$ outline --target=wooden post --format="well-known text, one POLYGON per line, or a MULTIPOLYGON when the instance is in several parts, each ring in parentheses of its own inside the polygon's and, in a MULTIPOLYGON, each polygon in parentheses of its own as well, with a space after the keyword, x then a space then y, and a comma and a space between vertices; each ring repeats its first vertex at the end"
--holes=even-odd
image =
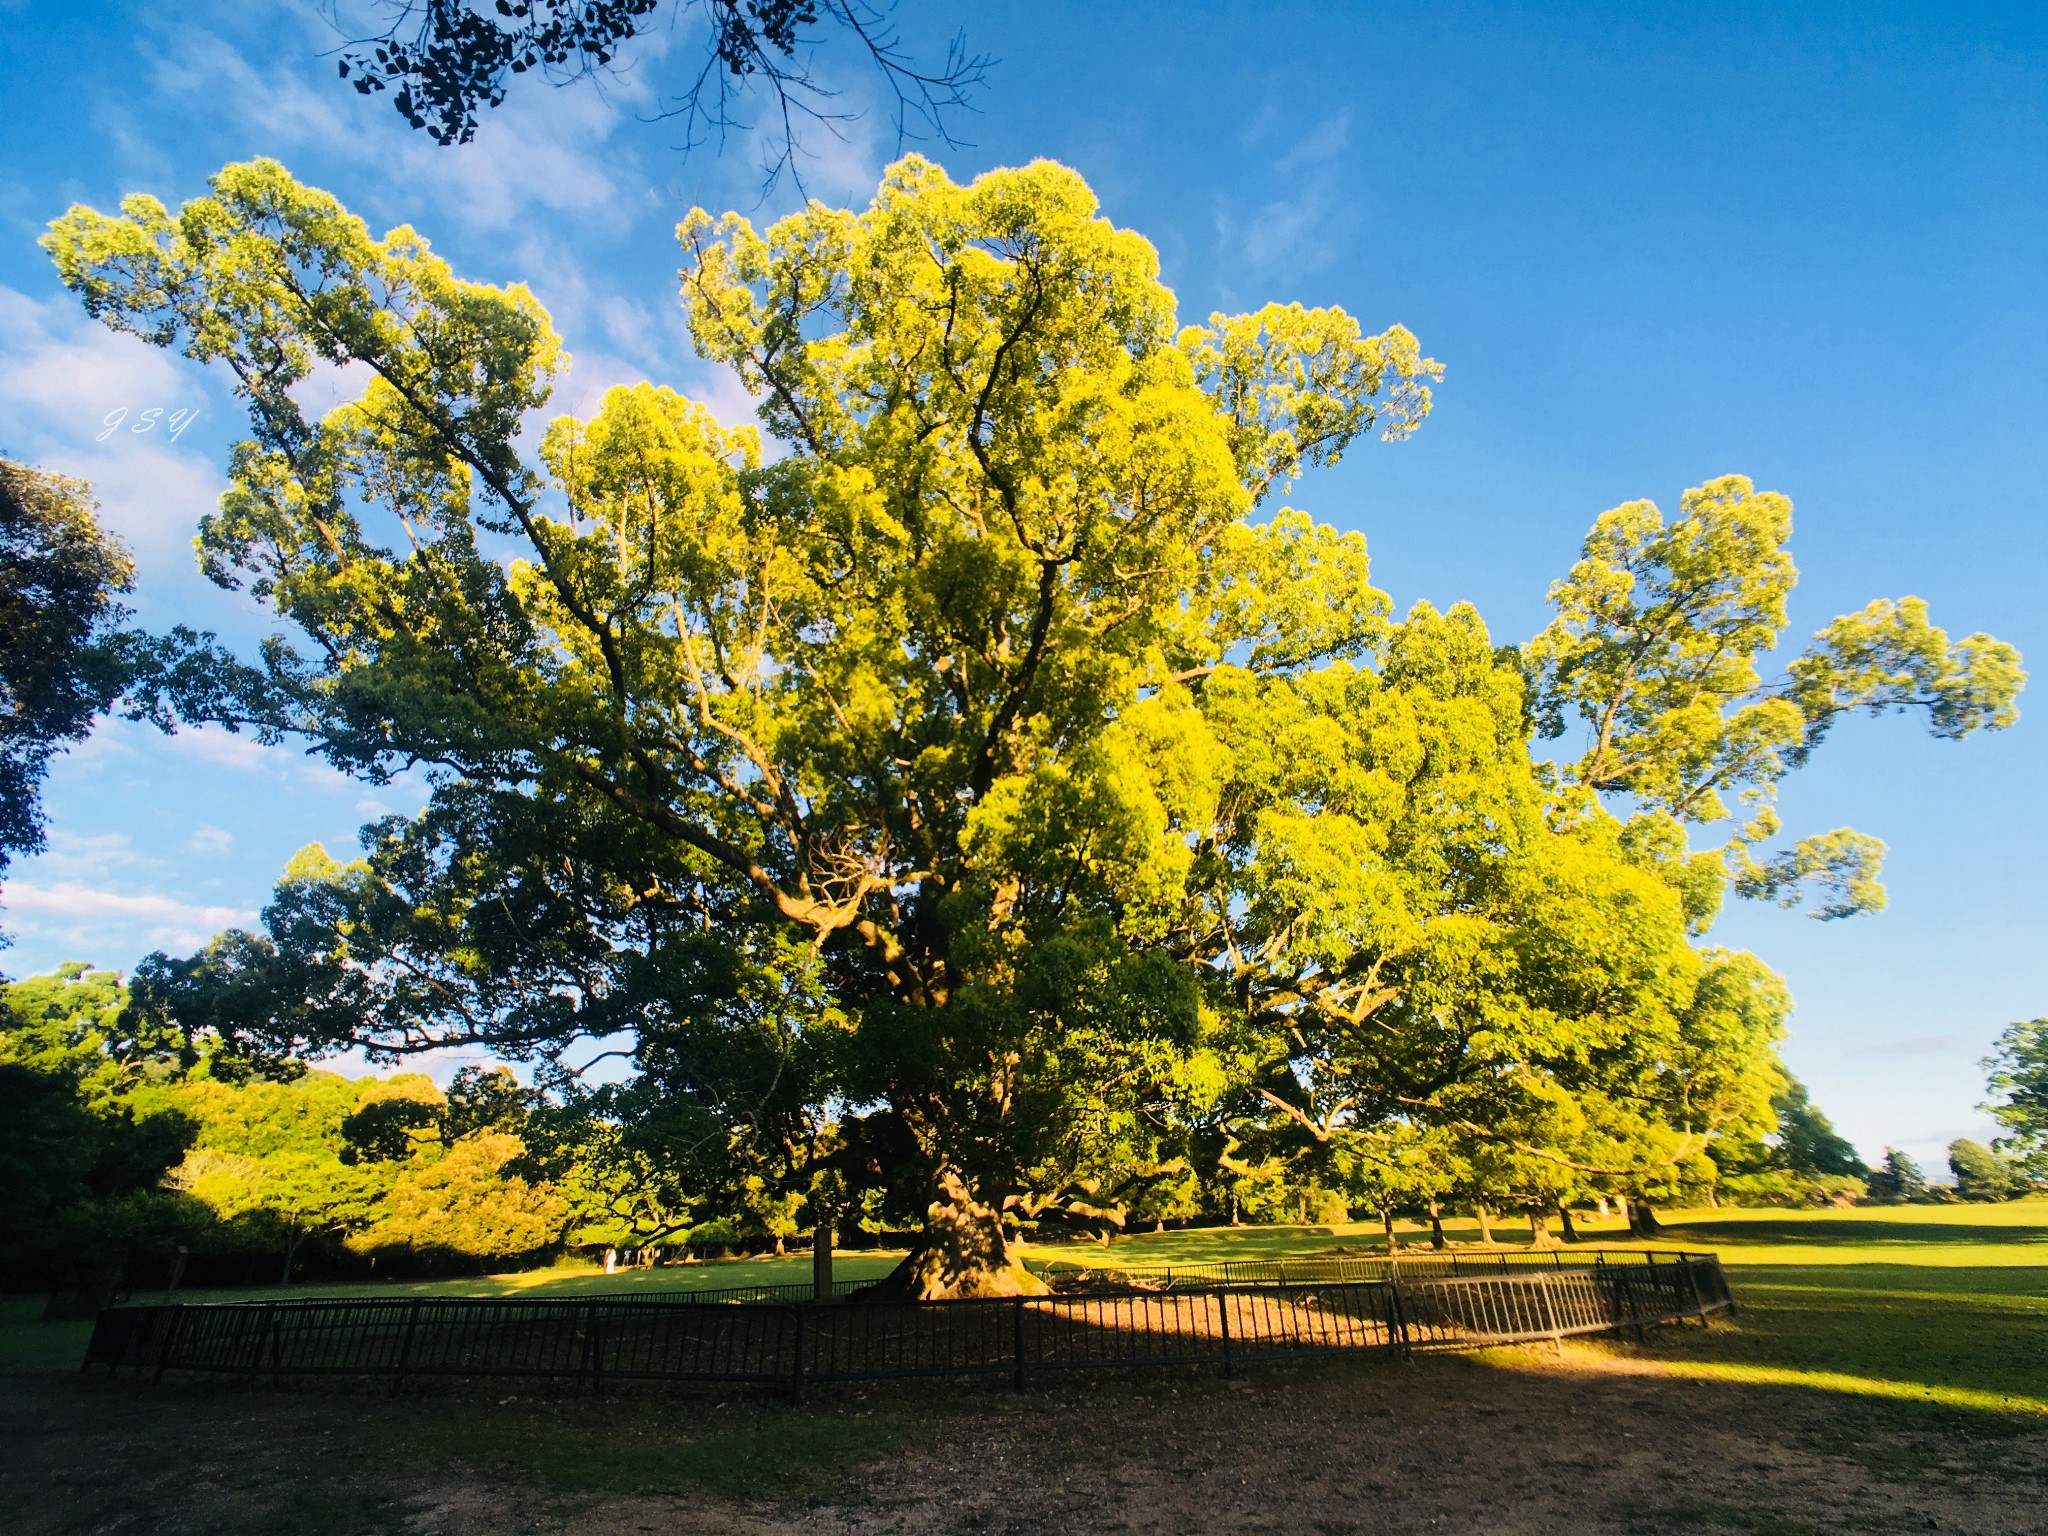
POLYGON ((823 1302, 831 1300, 833 1295, 833 1230, 830 1220, 821 1216, 816 1223, 813 1247, 813 1296, 816 1301, 823 1302))

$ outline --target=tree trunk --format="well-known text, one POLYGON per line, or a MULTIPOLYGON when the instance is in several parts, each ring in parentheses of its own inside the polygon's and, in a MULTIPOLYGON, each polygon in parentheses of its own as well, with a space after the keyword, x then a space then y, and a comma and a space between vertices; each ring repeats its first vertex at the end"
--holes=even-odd
POLYGON ((980 1201, 956 1171, 947 1169, 937 1181, 937 1197, 928 1208, 924 1230, 906 1258, 872 1290, 878 1297, 928 1300, 983 1296, 1045 1295, 1049 1287, 1026 1269, 1010 1246, 998 1211, 980 1201))
POLYGON ((291 1285, 294 1263, 296 1254, 304 1238, 304 1233, 294 1224, 287 1227, 287 1241, 283 1269, 279 1284, 286 1286, 291 1285))
POLYGON ((1394 1221, 1390 1209, 1382 1208, 1381 1212, 1383 1229, 1387 1252, 1391 1255, 1399 1252, 1399 1241, 1395 1232, 1394 1221))
POLYGON ((1440 1208, 1436 1202, 1431 1202, 1427 1208, 1432 1231, 1431 1243, 1433 1248, 1440 1251, 1446 1248, 1447 1242, 1442 1224, 1440 1208))
POLYGON ((1531 1235, 1531 1245, 1535 1248, 1547 1248, 1555 1245, 1548 1229, 1543 1212, 1532 1208, 1528 1213, 1531 1235))
POLYGON ((1564 1242, 1574 1244, 1580 1241, 1571 1212, 1566 1204, 1561 1201, 1557 1207, 1562 1238, 1564 1242))
POLYGON ((813 1289, 814 1299, 821 1302, 831 1300, 833 1293, 833 1231, 831 1222, 821 1218, 816 1225, 813 1246, 813 1289))
POLYGON ((1491 1247, 1495 1242, 1491 1227, 1490 1212, 1484 1206, 1475 1206, 1474 1211, 1480 1234, 1480 1242, 1491 1247))
POLYGON ((1628 1202, 1628 1216, 1631 1233, 1639 1238, 1650 1239, 1662 1231, 1662 1225, 1653 1209, 1646 1200, 1639 1196, 1628 1202))

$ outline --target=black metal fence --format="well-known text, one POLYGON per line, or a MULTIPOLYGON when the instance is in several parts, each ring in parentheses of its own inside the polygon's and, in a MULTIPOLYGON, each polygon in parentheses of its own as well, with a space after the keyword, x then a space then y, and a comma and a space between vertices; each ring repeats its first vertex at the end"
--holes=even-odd
POLYGON ((1172 1281, 1035 1297, 921 1302, 867 1301, 854 1294, 829 1302, 729 1293, 679 1293, 540 1299, 436 1297, 273 1301, 109 1308, 100 1315, 84 1363, 161 1377, 173 1370, 280 1382, 287 1377, 342 1375, 383 1378, 395 1393, 410 1379, 433 1376, 554 1378, 593 1388, 613 1379, 689 1380, 780 1385, 799 1398, 807 1384, 923 1376, 1004 1375, 1020 1388, 1034 1374, 1119 1367, 1217 1365, 1350 1352, 1456 1349, 1624 1330, 1710 1315, 1733 1304, 1717 1258, 1702 1254, 1664 1255, 1654 1264, 1637 1251, 1570 1264, 1514 1262, 1461 1274, 1415 1274, 1406 1260, 1385 1276, 1310 1275, 1294 1263, 1272 1278, 1191 1279, 1177 1266, 1172 1281))

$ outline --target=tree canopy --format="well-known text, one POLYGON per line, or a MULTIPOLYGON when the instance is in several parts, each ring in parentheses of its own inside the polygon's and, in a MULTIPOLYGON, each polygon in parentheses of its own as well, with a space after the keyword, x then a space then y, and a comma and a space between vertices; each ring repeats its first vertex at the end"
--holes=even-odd
POLYGON ((0 457, 0 877, 14 856, 43 847, 42 780, 56 754, 88 733, 94 720, 118 696, 128 669, 119 626, 126 613, 118 598, 132 588, 132 561, 120 543, 100 529, 86 484, 0 457))
POLYGON ((2037 1176, 2048 1175, 2048 1019, 2038 1018, 2009 1025, 2000 1037, 1992 1054, 1981 1063, 1988 1075, 1988 1087, 1997 1098, 1983 1107, 2010 1133, 1995 1144, 1999 1150, 2012 1153, 2037 1176))
POLYGON ((1868 850, 1759 863, 1771 787, 1846 709, 1925 706, 1942 735, 2011 722, 2018 657, 1984 635, 1952 647, 1911 598, 1836 622, 1774 693, 1754 669, 1783 624, 1790 505, 1732 476, 1689 493, 1669 530, 1646 503, 1605 515, 1555 599, 1559 619, 1525 650, 1497 644, 1471 607, 1393 609, 1370 580, 1365 544, 1285 504, 1298 476, 1423 422, 1440 369, 1408 330, 1290 304, 1183 325, 1149 243, 1109 223, 1075 173, 1043 162, 960 185, 916 156, 895 165, 865 212, 810 207, 766 229, 696 211, 681 223, 682 298, 696 350, 753 390, 768 439, 654 383, 613 389, 595 416, 527 432, 563 355, 531 294, 461 281, 409 228, 382 237, 270 161, 229 167, 178 214, 137 196, 115 218, 77 207, 46 238, 64 278, 105 322, 229 367, 252 418, 219 510, 201 525, 201 565, 296 626, 240 672, 157 678, 182 714, 309 740, 339 769, 372 779, 426 764, 430 806, 368 829, 363 860, 297 859, 255 934, 145 969, 171 1011, 273 1054, 359 1043, 386 1058, 458 1042, 534 1059, 623 1156, 662 1163, 683 1190, 736 1203, 867 1201, 925 1227, 898 1283, 926 1295, 1028 1288, 1008 1233, 1038 1218, 1115 1223, 1187 1199, 1190 1171, 1228 1170, 1248 1197, 1341 1186, 1380 1208, 1468 1191, 1535 1210, 1587 1189, 1651 1194, 1710 1177, 1716 1136, 1770 1132, 1787 993, 1755 957, 1696 945, 1728 884, 1772 895, 1815 873, 1868 907, 1868 850), (360 365, 361 396, 311 421, 292 392, 318 362, 360 365), (1531 733, 1597 721, 1594 749, 1567 772, 1535 760, 1531 733), (1693 851, 1686 827, 1720 817, 1727 792, 1757 807, 1733 846, 1693 851), (631 1080, 599 1088, 577 1073, 596 1041, 630 1056, 631 1080))

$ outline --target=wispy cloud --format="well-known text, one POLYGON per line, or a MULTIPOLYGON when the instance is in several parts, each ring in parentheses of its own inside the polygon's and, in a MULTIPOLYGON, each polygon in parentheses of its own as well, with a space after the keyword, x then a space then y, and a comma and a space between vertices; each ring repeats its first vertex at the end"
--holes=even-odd
POLYGON ((198 447, 199 438, 171 440, 170 412, 213 408, 199 368, 181 363, 169 353, 90 321, 69 297, 40 302, 12 288, 0 287, 0 404, 9 420, 8 450, 48 469, 87 480, 94 486, 103 522, 135 551, 143 585, 159 579, 196 582, 189 542, 198 519, 212 508, 224 483, 198 447))
MULTIPOLYGON (((1285 145, 1271 161, 1267 180, 1275 196, 1250 210, 1225 202, 1215 211, 1218 242, 1252 276, 1266 277, 1282 271, 1306 272, 1322 268, 1341 253, 1357 226, 1357 196, 1347 180, 1351 143, 1351 113, 1344 107, 1285 145)), ((1261 142, 1273 131, 1269 122, 1255 125, 1250 137, 1261 142)))
POLYGON ((175 101, 212 103, 254 129, 277 154, 350 144, 392 181, 479 229, 504 229, 535 207, 623 222, 634 205, 593 149, 604 142, 620 118, 619 91, 521 91, 482 119, 473 142, 455 149, 438 146, 423 134, 394 132, 362 122, 364 103, 310 61, 293 69, 269 58, 260 68, 227 38, 199 28, 173 24, 162 29, 150 78, 157 92, 175 101))
POLYGON ((162 869, 163 861, 136 849, 132 836, 122 832, 85 834, 58 825, 49 829, 45 847, 34 856, 33 867, 39 875, 47 875, 62 880, 100 881, 122 870, 162 869))
POLYGON ((10 883, 0 895, 8 916, 41 941, 62 940, 87 950, 131 947, 137 934, 146 945, 191 949, 222 929, 253 924, 259 914, 246 909, 198 903, 160 892, 119 892, 99 884, 73 880, 19 880, 10 883))
POLYGON ((186 849, 196 853, 215 853, 224 851, 233 846, 234 835, 225 829, 208 823, 202 823, 194 829, 185 842, 186 849))

